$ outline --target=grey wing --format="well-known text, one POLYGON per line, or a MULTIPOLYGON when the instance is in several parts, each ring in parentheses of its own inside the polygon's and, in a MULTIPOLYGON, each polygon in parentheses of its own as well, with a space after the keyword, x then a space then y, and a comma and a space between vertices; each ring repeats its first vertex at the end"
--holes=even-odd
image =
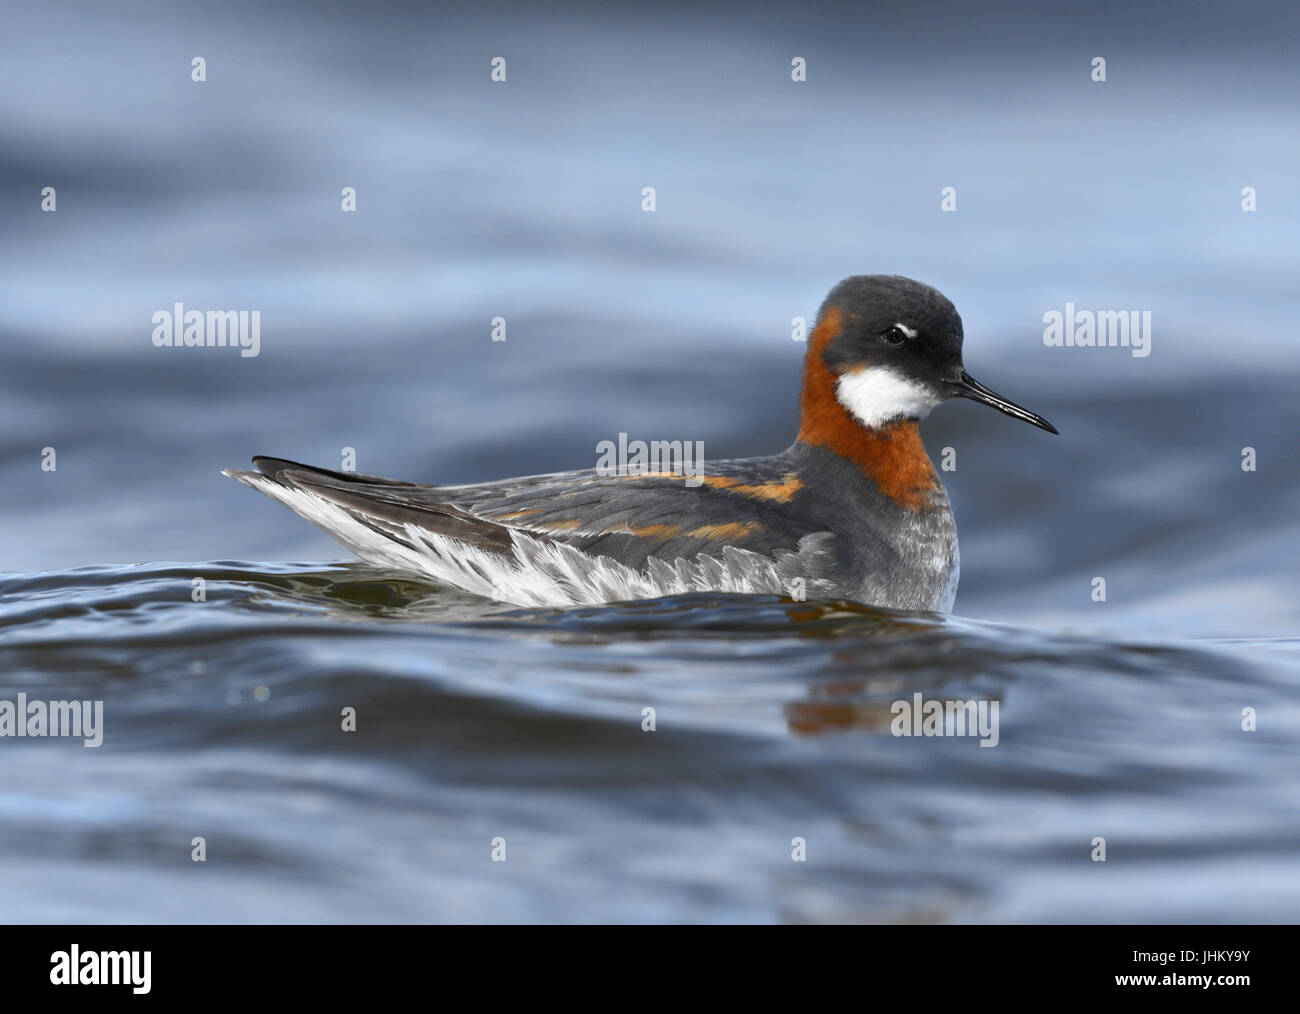
POLYGON ((263 475, 281 484, 309 492, 347 511, 353 518, 396 541, 409 544, 408 526, 495 552, 519 551, 518 532, 543 545, 558 544, 638 570, 700 568, 688 584, 721 588, 734 584, 727 570, 745 573, 741 585, 779 592, 801 577, 809 594, 830 593, 831 533, 805 520, 791 505, 798 501, 803 484, 774 458, 711 462, 696 486, 689 477, 662 475, 610 476, 591 470, 548 474, 455 486, 428 486, 315 468, 280 459, 254 458, 263 475))

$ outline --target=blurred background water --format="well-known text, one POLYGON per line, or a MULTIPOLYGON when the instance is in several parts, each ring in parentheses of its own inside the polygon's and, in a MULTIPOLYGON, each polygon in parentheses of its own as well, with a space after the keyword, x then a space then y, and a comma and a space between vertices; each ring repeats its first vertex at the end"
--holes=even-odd
POLYGON ((1296 406, 1298 12, 1289 4, 929 6, 533 11, 481 5, 50 4, 9 11, 0 44, 0 478, 0 694, 104 699, 105 745, 0 739, 0 864, 0 918, 10 921, 476 920, 971 921, 1294 920, 1300 898, 1296 406), (801 346, 789 336, 841 276, 898 272, 939 286, 964 315, 970 373, 1058 425, 1055 439, 967 402, 940 408, 921 428, 933 456, 953 447, 958 469, 943 474, 961 530, 962 578, 953 619, 709 596, 570 611, 516 610, 359 566, 318 530, 217 474, 260 451, 334 467, 351 446, 361 472, 457 483, 590 465, 601 439, 701 439, 712 458, 772 453, 793 439, 801 346), (889 736, 889 702, 913 694, 1000 700, 1001 744, 889 736), (191 308, 262 310, 262 354, 153 347, 151 315, 179 300, 191 308), (1042 316, 1064 306, 1152 311, 1152 353, 1044 347, 1042 316), (339 709, 358 708, 358 732, 339 732, 339 709), (207 837, 208 863, 189 862, 193 836, 207 837), (1089 861, 1092 837, 1108 839, 1108 863, 1089 861), (808 863, 790 862, 792 837, 808 840, 808 863), (357 213, 340 211, 341 188, 356 187, 357 213), (658 732, 640 731, 644 706, 658 709, 658 732), (1090 80, 1092 57, 1107 58, 1107 82, 1090 80), (495 836, 508 840, 508 862, 489 860, 495 836), (1258 711, 1258 732, 1240 731, 1244 707, 1258 711))

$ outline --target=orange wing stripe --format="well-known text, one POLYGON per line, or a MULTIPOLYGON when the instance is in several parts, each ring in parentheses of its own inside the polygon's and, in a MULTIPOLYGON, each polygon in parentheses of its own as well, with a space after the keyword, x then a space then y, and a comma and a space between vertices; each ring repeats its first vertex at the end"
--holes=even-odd
POLYGON ((781 483, 753 484, 742 484, 739 479, 723 476, 697 476, 693 477, 671 472, 662 471, 618 476, 625 479, 658 478, 684 480, 693 478, 699 480, 701 485, 761 500, 767 500, 784 503, 789 501, 803 486, 802 481, 793 473, 784 474, 781 483))

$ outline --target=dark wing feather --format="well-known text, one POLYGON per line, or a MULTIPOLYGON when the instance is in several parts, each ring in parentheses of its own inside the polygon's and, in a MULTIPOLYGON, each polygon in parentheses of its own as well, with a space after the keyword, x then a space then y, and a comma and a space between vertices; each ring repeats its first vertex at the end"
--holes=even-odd
POLYGON ((261 457, 253 459, 261 472, 284 484, 298 486, 343 507, 360 520, 401 541, 407 523, 484 548, 506 550, 511 546, 510 529, 521 530, 541 539, 567 543, 590 554, 610 557, 638 569, 652 557, 664 560, 691 559, 701 553, 716 555, 729 545, 771 558, 798 551, 800 539, 818 531, 789 506, 797 502, 801 485, 781 458, 709 462, 701 486, 690 486, 683 477, 663 475, 606 476, 590 470, 508 479, 460 486, 425 486, 374 477, 315 468, 280 459, 261 457))

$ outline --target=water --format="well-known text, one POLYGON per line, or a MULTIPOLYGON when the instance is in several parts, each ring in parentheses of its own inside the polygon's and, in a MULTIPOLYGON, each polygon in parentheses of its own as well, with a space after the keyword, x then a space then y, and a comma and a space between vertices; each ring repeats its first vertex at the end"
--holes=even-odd
POLYGON ((364 19, 326 8, 305 29, 289 11, 179 9, 172 19, 53 5, 13 17, 0 44, 0 227, 0 479, 0 697, 103 699, 105 743, 0 739, 0 918, 11 921, 1293 921, 1300 906, 1300 704, 1294 298, 1300 216, 1288 192, 1300 145, 1294 109, 1296 15, 1281 5, 1183 12, 1176 26, 1140 12, 1000 14, 990 23, 845 12, 835 25, 770 13, 737 22, 676 11, 653 21, 578 9, 555 19, 389 7, 364 19), (584 466, 604 438, 703 439, 710 458, 772 453, 792 438, 801 351, 788 332, 842 274, 876 269, 911 274, 940 286, 964 314, 970 373, 1057 424, 1058 439, 968 403, 942 407, 922 427, 933 457, 953 447, 958 469, 944 474, 961 532, 962 578, 954 617, 888 613, 857 605, 700 596, 573 610, 516 610, 350 563, 324 534, 217 473, 261 451, 335 467, 350 446, 362 471, 450 483, 584 466), (153 349, 149 315, 179 299, 194 307, 263 309, 262 355, 153 349), (1044 348, 1040 317, 1068 300, 1087 308, 1153 310, 1153 355, 1044 348), (1000 743, 890 735, 890 704, 913 695, 999 701, 1000 743), (1086 81, 1093 50, 1110 57, 1107 85, 1086 81), (507 55, 509 83, 493 90, 487 58, 507 55), (790 56, 809 59, 806 86, 788 83, 790 56), (937 212, 943 185, 959 188, 957 215, 937 212), (356 216, 337 211, 343 185, 359 189, 356 216), (37 210, 44 185, 59 189, 56 214, 37 210), (191 56, 208 58, 209 81, 189 81, 191 56), (1244 185, 1259 189, 1259 212, 1238 210, 1244 185), (644 185, 657 186, 659 211, 639 211, 644 185), (487 338, 495 315, 509 320, 507 342, 487 338), (190 862, 193 837, 206 838, 208 862, 190 862))

